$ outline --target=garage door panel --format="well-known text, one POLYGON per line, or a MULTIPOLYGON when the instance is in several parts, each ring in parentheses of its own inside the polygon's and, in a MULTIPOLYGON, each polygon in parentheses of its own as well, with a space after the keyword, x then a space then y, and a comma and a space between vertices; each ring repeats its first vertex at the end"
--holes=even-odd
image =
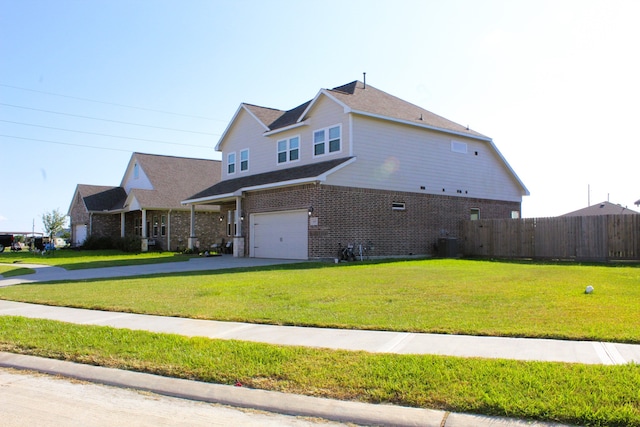
POLYGON ((271 213, 257 214, 251 215, 251 256, 261 258, 302 259, 308 259, 308 214, 304 211, 285 211, 271 213))

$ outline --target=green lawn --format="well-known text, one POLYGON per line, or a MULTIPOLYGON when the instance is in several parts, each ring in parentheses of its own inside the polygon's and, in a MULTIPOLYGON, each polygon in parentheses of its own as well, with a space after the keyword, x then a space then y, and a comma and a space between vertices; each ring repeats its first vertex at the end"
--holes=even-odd
POLYGON ((441 409, 451 411, 534 419, 592 426, 640 426, 640 365, 610 366, 472 359, 431 356, 376 354, 295 347, 283 347, 247 342, 215 340, 84 325, 74 325, 51 321, 2 316, 0 320, 0 350, 216 383, 231 384, 238 382, 247 387, 341 399, 441 409))
POLYGON ((421 260, 362 264, 332 264, 310 263, 243 270, 232 270, 111 280, 97 280, 49 285, 21 285, 0 289, 0 298, 39 303, 151 314, 245 322, 347 328, 484 335, 562 338, 640 343, 640 267, 525 264, 460 260, 421 260), (595 292, 589 295, 584 293, 586 285, 593 285, 595 292))
MULTIPOLYGON (((470 334, 585 339, 640 343, 640 268, 633 266, 603 266, 564 264, 531 264, 459 260, 423 260, 343 264, 307 263, 257 268, 104 280, 24 285, 0 288, 0 298, 39 303, 187 317, 267 323, 470 334), (590 296, 583 292, 588 284, 596 289, 590 296)), ((226 384, 238 381, 249 387, 344 399, 386 403, 595 426, 640 426, 640 365, 609 366, 380 354, 325 350, 195 338, 4 316, 0 318, 0 350, 226 384)))
POLYGON ((0 265, 0 276, 5 278, 9 277, 18 276, 35 273, 35 270, 28 268, 20 267, 19 263, 14 265, 0 265))
POLYGON ((191 257, 171 252, 150 252, 135 254, 112 250, 90 251, 79 251, 68 249, 60 249, 45 255, 30 252, 26 250, 15 252, 6 251, 0 254, 0 263, 20 263, 50 265, 64 268, 68 270, 134 265, 187 261, 191 257))

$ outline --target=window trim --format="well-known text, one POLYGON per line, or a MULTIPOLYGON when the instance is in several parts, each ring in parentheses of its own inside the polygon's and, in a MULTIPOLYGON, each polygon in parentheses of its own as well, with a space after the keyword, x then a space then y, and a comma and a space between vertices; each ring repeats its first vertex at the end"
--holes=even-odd
POLYGON ((242 150, 241 149, 239 157, 240 171, 241 172, 247 172, 249 169, 249 148, 242 150), (243 154, 245 154, 246 152, 246 158, 247 159, 243 160, 243 154))
POLYGON ((281 165, 300 161, 301 155, 301 139, 300 135, 295 135, 293 136, 277 140, 276 149, 277 147, 277 152, 276 159, 277 165, 281 165), (291 141, 297 139, 297 147, 294 149, 291 148, 291 141), (292 160, 291 155, 292 151, 297 151, 297 158, 292 160), (281 142, 285 142, 285 149, 280 151, 280 146, 281 142), (280 156, 283 152, 285 155, 285 160, 280 162, 280 156))
POLYGON ((470 208, 470 220, 474 221, 476 220, 480 220, 480 208, 470 208), (476 216, 476 218, 473 217, 476 216))
POLYGON ((227 153, 227 175, 232 175, 236 173, 236 153, 235 151, 233 152, 227 153), (231 157, 233 157, 233 161, 231 161, 231 157))
POLYGON ((340 153, 342 152, 343 142, 342 124, 337 124, 335 125, 331 125, 323 128, 317 129, 312 132, 313 144, 313 157, 320 157, 333 154, 340 153), (330 131, 337 128, 339 132, 338 138, 331 139, 330 135, 330 131), (331 141, 339 141, 339 149, 331 151, 331 141), (316 134, 320 133, 321 131, 323 135, 323 140, 320 142, 316 142, 316 134), (322 153, 316 155, 316 147, 322 145, 322 153))

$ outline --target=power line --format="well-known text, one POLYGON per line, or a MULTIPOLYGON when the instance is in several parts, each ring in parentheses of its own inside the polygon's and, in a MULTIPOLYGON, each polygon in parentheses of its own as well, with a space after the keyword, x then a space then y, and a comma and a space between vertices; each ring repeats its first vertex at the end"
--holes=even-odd
POLYGON ((55 141, 40 139, 21 137, 17 136, 0 134, 0 137, 14 138, 15 139, 26 140, 42 142, 61 145, 89 148, 116 151, 126 152, 130 153, 134 151, 130 150, 120 149, 115 148, 103 147, 92 146, 55 141))
POLYGON ((179 116, 200 119, 214 121, 226 122, 225 120, 212 118, 201 116, 172 112, 167 111, 123 104, 103 101, 86 98, 67 95, 44 91, 26 88, 5 84, 0 83, 0 86, 15 89, 37 93, 39 93, 84 101, 116 106, 159 113, 179 116))
POLYGON ((18 122, 0 119, 0 123, 1 122, 16 124, 26 126, 36 127, 55 130, 93 135, 102 136, 132 140, 149 142, 153 142, 173 145, 193 147, 202 148, 212 148, 207 146, 188 144, 149 139, 131 137, 114 135, 95 132, 75 130, 41 125, 18 122))
POLYGON ((195 131, 170 128, 149 125, 127 122, 108 119, 104 119, 93 117, 73 114, 48 110, 27 107, 4 103, 0 103, 0 105, 16 108, 49 113, 67 116, 108 122, 136 126, 165 130, 189 133, 206 135, 211 136, 218 136, 215 134, 195 131))

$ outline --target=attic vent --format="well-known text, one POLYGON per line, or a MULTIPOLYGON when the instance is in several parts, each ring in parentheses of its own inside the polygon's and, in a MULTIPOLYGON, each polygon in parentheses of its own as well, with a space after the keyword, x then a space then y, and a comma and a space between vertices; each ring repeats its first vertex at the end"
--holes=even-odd
POLYGON ((452 140, 451 143, 451 151, 453 152, 465 154, 467 153, 467 143, 452 140))

